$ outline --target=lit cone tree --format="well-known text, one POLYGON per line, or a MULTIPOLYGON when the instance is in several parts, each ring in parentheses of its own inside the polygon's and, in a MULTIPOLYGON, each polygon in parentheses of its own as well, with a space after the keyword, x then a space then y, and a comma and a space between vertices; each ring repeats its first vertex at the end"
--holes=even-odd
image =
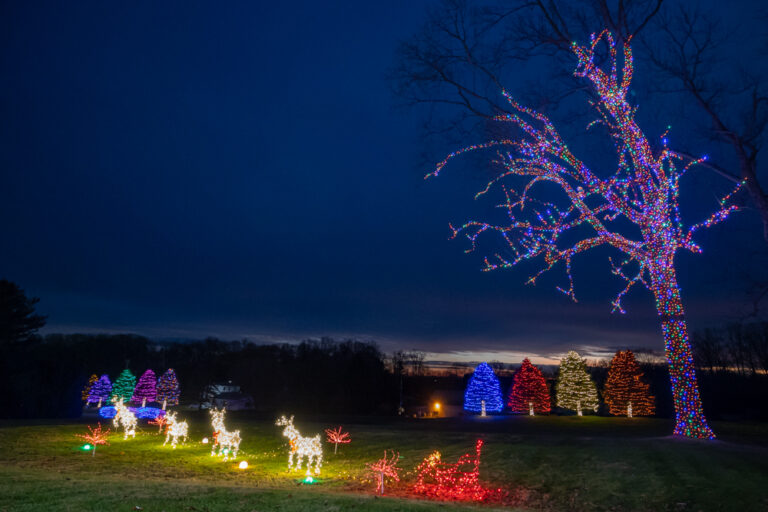
POLYGON ((110 397, 110 401, 116 401, 121 399, 127 404, 132 398, 136 382, 136 379, 129 369, 125 369, 118 377, 113 384, 110 397))
MULTIPOLYGON (((691 160, 669 148, 666 131, 656 145, 650 142, 635 119, 636 106, 627 101, 633 73, 631 37, 619 49, 611 33, 604 31, 583 46, 573 43, 572 50, 578 61, 574 74, 586 81, 594 99, 590 103, 595 110, 595 121, 588 126, 602 126, 616 150, 616 168, 611 175, 596 174, 572 152, 548 117, 520 104, 502 89, 508 108, 491 119, 509 127, 509 135, 458 150, 439 163, 429 176, 437 176, 450 160, 468 151, 497 149, 495 162, 501 170, 476 197, 498 190, 505 219, 501 223, 473 221, 451 228, 454 236, 465 235, 474 251, 481 235, 496 234, 506 246, 504 250, 485 259, 486 270, 505 269, 535 258, 543 261, 542 269, 527 280, 534 285, 542 274, 559 265, 564 266, 567 284, 558 290, 576 301, 570 264, 575 256, 598 247, 612 247, 619 255, 619 259, 608 259, 614 274, 626 283, 613 301, 613 311, 624 313, 622 299, 634 285, 643 285, 653 294, 664 338, 676 413, 674 434, 698 438, 714 438, 703 414, 675 265, 675 257, 679 249, 697 253, 702 251, 693 238, 697 231, 721 222, 737 209, 729 200, 743 183, 717 202, 714 213, 698 224, 683 225, 678 203, 680 179, 690 167, 707 159, 691 160), (596 57, 596 50, 601 43, 606 50, 596 57), (556 198, 553 188, 561 194, 556 198)), ((458 85, 463 105, 472 102, 458 85)))
POLYGON ((475 413, 492 412, 501 412, 503 408, 503 401, 502 394, 499 382, 493 370, 487 363, 483 362, 477 366, 467 386, 464 399, 464 410, 475 413))
POLYGON ((163 404, 164 409, 166 405, 178 405, 180 393, 180 385, 175 373, 174 369, 170 368, 158 379, 156 390, 156 401, 163 404))
POLYGON ((147 402, 153 402, 156 398, 156 383, 157 379, 155 374, 152 369, 147 369, 140 377, 136 385, 133 393, 132 402, 138 404, 145 406, 147 402))
POLYGON ((599 405, 597 387, 587 371, 585 361, 574 351, 569 351, 561 361, 556 389, 556 401, 558 407, 576 411, 580 417, 584 409, 590 409, 596 412, 599 405))
POLYGON ((88 399, 90 395, 92 386, 99 380, 99 376, 93 373, 90 377, 88 382, 83 389, 81 395, 83 403, 90 403, 88 399))
POLYGON ((604 392, 604 398, 609 407, 609 414, 620 416, 624 415, 629 417, 654 415, 655 411, 654 397, 650 394, 649 387, 642 379, 643 374, 631 350, 618 351, 613 358, 609 369, 604 392))
POLYGON ((545 380, 540 370, 530 362, 529 358, 525 358, 520 367, 515 374, 509 396, 508 405, 512 412, 530 414, 548 414, 551 410, 551 403, 549 391, 545 380))
POLYGON ((107 374, 104 374, 91 386, 88 398, 88 403, 91 404, 103 405, 108 403, 112 389, 112 384, 107 374))

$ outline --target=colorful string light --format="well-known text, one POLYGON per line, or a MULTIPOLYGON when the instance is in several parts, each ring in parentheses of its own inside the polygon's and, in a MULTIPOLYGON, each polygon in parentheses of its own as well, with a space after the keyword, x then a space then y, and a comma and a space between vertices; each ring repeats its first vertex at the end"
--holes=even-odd
POLYGON ((551 410, 551 403, 549 391, 545 380, 540 370, 530 362, 529 358, 525 358, 516 373, 510 391, 508 405, 512 412, 519 413, 526 413, 532 416, 536 414, 548 414, 551 410))
POLYGON ((569 351, 561 360, 556 390, 557 406, 564 409, 576 410, 578 416, 583 416, 582 409, 591 409, 596 412, 599 405, 597 387, 587 371, 585 361, 574 351, 569 351))
POLYGON ((337 454, 337 449, 339 444, 347 444, 351 442, 351 438, 349 432, 342 432, 342 428, 340 425, 336 430, 330 429, 325 430, 327 437, 326 442, 335 444, 334 454, 337 454))
POLYGON ((120 400, 125 403, 127 403, 131 401, 136 383, 136 378, 129 369, 125 369, 118 377, 113 384, 110 397, 110 401, 120 400))
POLYGON ((285 416, 281 416, 276 422, 276 426, 284 426, 283 435, 288 438, 290 447, 288 469, 300 470, 305 457, 307 457, 306 476, 311 477, 311 468, 314 462, 314 473, 319 474, 323 459, 321 439, 319 434, 313 437, 302 437, 293 424, 293 415, 288 420, 285 416), (296 456, 295 467, 294 464, 294 456, 296 456))
POLYGON ((479 236, 484 233, 497 233, 509 249, 508 253, 485 258, 485 271, 512 267, 523 261, 541 257, 545 265, 526 282, 534 285, 540 276, 560 263, 564 264, 568 286, 557 288, 575 301, 571 264, 573 257, 595 247, 610 246, 624 254, 620 262, 610 261, 613 273, 626 283, 612 303, 614 311, 624 313, 621 300, 637 284, 643 285, 653 293, 661 323, 675 404, 676 419, 675 434, 699 438, 714 437, 703 414, 673 258, 680 249, 698 253, 702 250, 693 240, 694 233, 723 221, 738 208, 729 202, 743 182, 721 199, 717 210, 702 222, 684 228, 679 208, 679 180, 690 167, 706 159, 689 161, 669 148, 666 131, 654 148, 635 120, 636 107, 628 103, 627 97, 633 74, 633 60, 629 37, 623 45, 623 65, 619 65, 616 43, 610 32, 604 31, 583 46, 573 43, 572 50, 579 61, 574 74, 587 80, 598 99, 592 103, 598 117, 588 128, 597 125, 605 127, 615 145, 618 163, 616 171, 606 178, 599 177, 572 153, 550 120, 545 116, 516 102, 506 91, 501 91, 511 108, 511 113, 495 117, 496 121, 509 124, 519 131, 517 136, 466 147, 449 155, 426 177, 438 175, 450 160, 467 151, 497 148, 497 162, 503 171, 475 196, 483 196, 492 189, 500 189, 508 219, 504 224, 473 221, 451 228, 453 237, 463 235, 471 242, 468 251, 474 250, 479 236), (535 198, 534 187, 544 182, 558 186, 567 205, 535 198), (602 43, 608 47, 608 59, 595 59, 595 50, 602 43), (628 222, 638 228, 635 235, 622 234, 628 222), (586 229, 592 232, 573 243, 567 241, 586 229))
POLYGON ((89 403, 89 399, 93 385, 99 380, 99 376, 93 373, 89 378, 88 382, 83 389, 81 394, 82 402, 89 403))
POLYGON ((463 454, 456 463, 449 463, 443 462, 439 451, 434 452, 422 461, 416 469, 417 477, 413 490, 415 493, 442 500, 475 501, 487 501, 502 494, 500 489, 490 489, 483 486, 479 480, 479 471, 481 452, 483 441, 477 439, 475 454, 463 454))
POLYGON ((605 400, 609 407, 610 415, 625 415, 629 417, 654 415, 655 409, 654 397, 650 394, 649 385, 642 380, 643 374, 632 352, 633 351, 618 351, 613 358, 609 369, 604 392, 605 400))
POLYGON ((487 363, 483 362, 477 366, 467 385, 464 398, 464 410, 469 412, 480 413, 484 416, 486 411, 495 412, 501 412, 504 406, 500 384, 493 370, 487 363))
POLYGON ((387 450, 384 450, 384 457, 373 463, 365 463, 369 471, 377 476, 377 490, 382 496, 384 493, 385 478, 389 478, 399 482, 399 475, 398 473, 400 469, 397 465, 400 457, 399 453, 391 452, 391 456, 387 457, 387 450))
POLYGON ((169 368, 158 380, 156 390, 156 400, 163 404, 163 409, 165 409, 167 405, 178 405, 180 394, 180 388, 178 379, 173 368, 169 368))

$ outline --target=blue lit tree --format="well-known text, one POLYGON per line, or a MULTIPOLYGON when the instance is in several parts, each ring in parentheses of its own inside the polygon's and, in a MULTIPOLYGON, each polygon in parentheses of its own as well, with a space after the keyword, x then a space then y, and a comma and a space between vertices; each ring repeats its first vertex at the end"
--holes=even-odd
POLYGON ((481 402, 485 401, 485 410, 488 412, 501 412, 503 408, 503 402, 501 390, 499 382, 493 370, 488 364, 484 362, 477 366, 470 380, 465 393, 464 404, 464 410, 478 413, 482 412, 483 407, 481 402))

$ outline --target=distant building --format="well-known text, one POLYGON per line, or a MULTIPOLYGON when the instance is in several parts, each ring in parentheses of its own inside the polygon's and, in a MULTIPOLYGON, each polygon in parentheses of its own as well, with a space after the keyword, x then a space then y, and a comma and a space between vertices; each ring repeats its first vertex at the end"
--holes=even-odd
POLYGON ((225 383, 214 383, 207 386, 202 396, 202 400, 201 407, 205 409, 214 407, 219 408, 225 407, 229 410, 236 410, 253 409, 255 405, 253 397, 249 395, 242 393, 240 386, 233 384, 231 380, 225 383))

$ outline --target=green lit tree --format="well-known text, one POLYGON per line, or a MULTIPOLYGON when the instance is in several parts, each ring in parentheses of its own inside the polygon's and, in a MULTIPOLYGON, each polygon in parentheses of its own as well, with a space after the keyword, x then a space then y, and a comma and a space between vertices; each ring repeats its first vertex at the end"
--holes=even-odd
POLYGON ((556 390, 557 406, 564 409, 575 410, 580 417, 584 409, 590 409, 597 411, 599 403, 597 388, 587 371, 585 361, 574 351, 569 351, 561 361, 556 390))
POLYGON ((129 369, 125 369, 116 380, 113 385, 110 397, 110 401, 122 399, 127 404, 132 398, 136 382, 136 378, 129 369))

